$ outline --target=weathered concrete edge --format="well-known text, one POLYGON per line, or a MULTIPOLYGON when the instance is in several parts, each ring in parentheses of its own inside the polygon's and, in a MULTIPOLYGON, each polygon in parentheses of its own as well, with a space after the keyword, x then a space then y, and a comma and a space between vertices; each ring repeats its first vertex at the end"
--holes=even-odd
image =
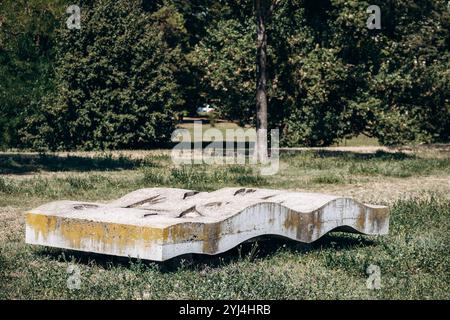
POLYGON ((214 223, 182 222, 163 228, 146 227, 84 220, 30 212, 26 216, 26 243, 89 252, 139 258, 148 260, 163 261, 183 254, 197 253, 214 255, 228 250, 250 239, 265 235, 276 235, 307 243, 315 241, 330 231, 344 227, 350 228, 356 232, 369 235, 383 235, 389 232, 389 211, 387 207, 364 205, 350 198, 338 198, 311 212, 296 212, 278 203, 264 202, 251 206, 222 221, 214 223), (336 219, 336 212, 341 213, 336 219))

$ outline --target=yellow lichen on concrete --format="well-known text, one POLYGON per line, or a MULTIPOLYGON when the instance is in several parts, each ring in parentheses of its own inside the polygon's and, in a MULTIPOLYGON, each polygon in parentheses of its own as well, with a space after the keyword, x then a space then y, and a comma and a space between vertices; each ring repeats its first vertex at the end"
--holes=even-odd
POLYGON ((201 240, 201 236, 203 225, 198 223, 180 223, 175 225, 171 226, 167 229, 167 238, 168 242, 173 243, 177 243, 186 241, 197 240, 201 240))
POLYGON ((370 212, 370 209, 368 209, 360 208, 358 215, 357 214, 356 226, 358 230, 363 231, 365 230, 366 221, 366 217, 370 212), (368 210, 369 212, 367 212, 368 210))
POLYGON ((194 223, 186 223, 174 225, 168 228, 168 237, 167 242, 172 243, 177 243, 193 241, 202 241, 203 252, 208 253, 213 253, 217 251, 217 247, 221 234, 221 227, 224 222, 219 222, 217 223, 204 224, 194 223))
POLYGON ((49 233, 53 232, 56 228, 56 222, 57 218, 53 216, 42 215, 40 214, 27 213, 26 216, 26 223, 28 226, 32 226, 33 229, 35 233, 35 238, 39 238, 38 237, 40 233, 42 235, 44 239, 47 239, 49 233))
POLYGON ((208 254, 212 254, 216 252, 217 252, 219 239, 220 238, 221 228, 221 223, 213 223, 209 224, 205 224, 203 227, 202 239, 203 241, 203 252, 208 254))
POLYGON ((55 234, 70 242, 70 246, 74 249, 82 249, 82 240, 91 240, 97 243, 101 243, 105 246, 116 246, 124 250, 128 246, 133 246, 136 241, 142 241, 148 245, 154 242, 167 240, 168 236, 167 230, 160 228, 156 228, 128 225, 72 219, 67 219, 60 217, 50 216, 39 214, 28 213, 26 217, 26 222, 28 226, 34 230, 36 240, 40 234, 46 240, 51 233, 55 234))

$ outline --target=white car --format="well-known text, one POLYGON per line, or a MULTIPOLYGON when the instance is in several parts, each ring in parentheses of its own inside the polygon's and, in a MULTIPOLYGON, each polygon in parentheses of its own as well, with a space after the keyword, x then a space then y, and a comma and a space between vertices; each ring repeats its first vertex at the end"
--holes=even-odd
POLYGON ((209 105, 204 105, 206 106, 200 107, 197 109, 197 113, 209 113, 215 111, 215 109, 209 105))

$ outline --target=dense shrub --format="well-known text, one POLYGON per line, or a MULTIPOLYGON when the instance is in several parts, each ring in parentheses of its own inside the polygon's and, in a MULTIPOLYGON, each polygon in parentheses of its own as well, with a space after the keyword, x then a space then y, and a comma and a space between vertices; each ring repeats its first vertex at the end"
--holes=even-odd
MULTIPOLYGON (((175 113, 194 114, 199 104, 208 103, 215 106, 219 116, 254 125, 256 80, 255 14, 252 0, 201 0, 189 1, 167 0, 79 0, 82 10, 82 30, 68 30, 65 25, 67 1, 19 0, 0 2, 0 146, 18 147, 27 146, 39 149, 107 149, 156 147, 169 140, 176 121, 175 113)), ((376 0, 372 1, 346 0, 280 0, 268 21, 268 68, 269 126, 281 129, 281 143, 286 146, 324 146, 362 133, 387 145, 418 143, 448 142, 450 138, 450 72, 448 68, 450 40, 450 18, 447 0, 376 0), (381 9, 381 30, 369 30, 366 25, 369 5, 378 5, 381 9)))
POLYGON ((177 65, 182 58, 179 45, 172 43, 174 34, 184 32, 182 18, 173 7, 166 7, 151 13, 144 11, 140 0, 124 1, 101 0, 83 6, 81 30, 61 28, 58 35, 56 86, 56 90, 54 95, 42 101, 40 109, 29 121, 25 138, 35 147, 57 149, 97 149, 142 148, 157 146, 170 140, 170 136, 174 128, 173 108, 183 102, 175 75, 177 65))

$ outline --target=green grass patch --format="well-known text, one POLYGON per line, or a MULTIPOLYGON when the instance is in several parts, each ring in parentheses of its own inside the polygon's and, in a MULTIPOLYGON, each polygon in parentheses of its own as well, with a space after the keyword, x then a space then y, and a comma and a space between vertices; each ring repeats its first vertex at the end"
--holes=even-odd
POLYGON ((32 248, 24 245, 6 246, 0 250, 0 260, 5 281, 2 290, 2 298, 45 299, 196 299, 336 299, 449 299, 448 238, 448 223, 450 219, 450 201, 435 195, 425 195, 419 198, 399 200, 392 207, 391 235, 384 237, 370 237, 339 233, 333 233, 324 237, 312 245, 301 245, 285 239, 274 239, 253 244, 246 244, 218 256, 195 256, 193 261, 171 261, 164 263, 153 263, 96 255, 91 255, 53 249, 32 248), (381 268, 381 290, 370 290, 366 288, 367 268, 371 263, 381 268), (67 272, 68 265, 74 265, 80 270, 81 286, 79 290, 68 290, 67 283, 70 276, 67 272))
POLYGON ((93 157, 86 157, 69 155, 65 156, 61 156, 52 154, 2 154, 0 156, 0 174, 13 174, 46 171, 54 172, 67 171, 78 171, 82 172, 95 170, 96 171, 127 170, 137 168, 142 165, 149 165, 149 159, 133 159, 120 155, 117 157, 113 157, 112 154, 106 154, 93 157))
MULTIPOLYGON (((434 156, 398 153, 362 154, 312 151, 289 155, 282 155, 280 172, 273 176, 260 176, 258 166, 244 165, 217 165, 173 166, 168 155, 152 156, 126 166, 127 160, 119 166, 111 165, 107 171, 88 166, 81 170, 74 170, 71 163, 47 165, 56 174, 27 176, 9 175, 0 178, 0 299, 280 299, 450 299, 449 241, 450 201, 445 194, 427 193, 390 202, 391 214, 390 232, 388 236, 373 237, 335 232, 327 235, 310 245, 305 245, 285 239, 272 238, 268 241, 259 241, 257 245, 247 243, 217 256, 195 255, 193 261, 177 259, 163 263, 144 262, 137 260, 24 245, 23 236, 24 224, 22 214, 24 210, 49 201, 67 199, 93 201, 114 199, 139 188, 163 186, 209 191, 224 187, 239 186, 284 189, 308 188, 321 191, 329 186, 365 182, 370 188, 370 182, 385 177, 398 182, 407 177, 439 177, 450 173, 449 156, 445 154, 434 156), (367 267, 372 264, 380 267, 382 288, 378 290, 366 289, 367 267), (80 269, 81 285, 80 290, 71 290, 66 286, 70 275, 66 270, 71 264, 80 269)), ((21 166, 21 159, 14 159, 8 167, 21 166)), ((46 169, 35 164, 39 171, 46 169)))
POLYGON ((174 167, 169 170, 165 170, 150 168, 143 168, 144 177, 142 182, 149 184, 154 184, 160 186, 173 186, 181 188, 200 190, 213 190, 225 186, 260 186, 266 183, 266 179, 260 175, 256 169, 244 166, 216 166, 212 167, 205 165, 197 165, 189 166, 185 165, 180 167, 174 167))
POLYGON ((343 177, 330 173, 328 174, 322 174, 318 176, 312 178, 311 181, 312 183, 321 184, 341 184, 345 183, 345 179, 341 178, 343 177))
POLYGON ((425 176, 438 173, 450 173, 450 154, 440 158, 421 158, 414 155, 408 155, 404 153, 390 153, 379 151, 374 154, 357 154, 349 152, 321 151, 307 151, 299 154, 291 155, 285 155, 281 158, 291 163, 296 168, 303 170, 333 171, 348 175, 377 176, 381 176, 403 178, 414 176, 425 176))

